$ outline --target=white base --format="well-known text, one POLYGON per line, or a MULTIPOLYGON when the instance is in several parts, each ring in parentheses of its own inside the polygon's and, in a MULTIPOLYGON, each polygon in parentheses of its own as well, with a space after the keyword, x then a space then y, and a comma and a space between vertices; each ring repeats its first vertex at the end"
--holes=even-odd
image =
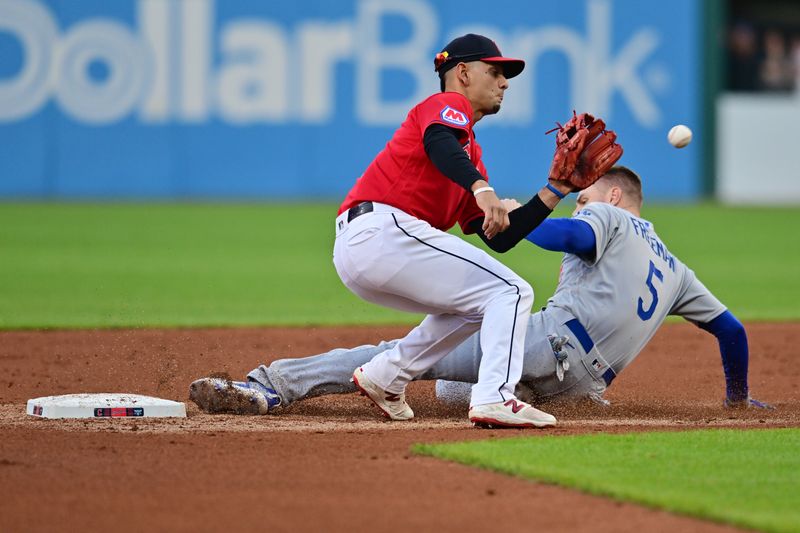
POLYGON ((147 417, 186 417, 186 411, 185 404, 169 400, 135 394, 115 393, 101 393, 97 394, 74 394, 44 397, 27 400, 27 414, 33 416, 56 419, 63 418, 109 418, 128 417, 132 418, 147 417))

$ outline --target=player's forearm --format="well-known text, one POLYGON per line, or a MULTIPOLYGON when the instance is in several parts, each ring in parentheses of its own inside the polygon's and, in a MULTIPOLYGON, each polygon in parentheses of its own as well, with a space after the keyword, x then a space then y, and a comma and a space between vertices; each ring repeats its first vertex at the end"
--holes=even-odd
POLYGON ((458 139, 457 133, 452 129, 440 124, 433 124, 426 129, 423 139, 425 151, 431 161, 442 174, 468 191, 470 191, 474 182, 485 179, 478 171, 465 152, 458 139))
POLYGON ((549 250, 584 255, 594 253, 596 246, 596 238, 594 232, 588 224, 580 220, 561 218, 555 218, 544 221, 529 234, 525 238, 540 247, 549 250))
POLYGON ((749 353, 746 332, 743 326, 730 311, 726 311, 710 322, 697 324, 703 329, 713 334, 718 340, 726 382, 727 397, 729 401, 739 401, 746 400, 749 394, 747 378, 748 372, 749 353))
POLYGON ((496 235, 491 239, 487 239, 481 228, 483 221, 482 217, 471 222, 470 226, 492 250, 501 253, 507 252, 523 239, 553 212, 542 200, 537 194, 528 202, 522 206, 508 213, 510 225, 506 230, 496 235))
MULTIPOLYGON (((440 124, 433 124, 426 129, 423 139, 426 154, 441 173, 470 192, 478 185, 486 185, 483 177, 468 158, 458 140, 458 135, 455 130, 440 124)), ((550 214, 560 198, 544 188, 525 205, 509 213, 510 227, 488 240, 482 228, 483 218, 473 221, 470 226, 492 250, 503 253, 511 249, 543 221, 550 214)))

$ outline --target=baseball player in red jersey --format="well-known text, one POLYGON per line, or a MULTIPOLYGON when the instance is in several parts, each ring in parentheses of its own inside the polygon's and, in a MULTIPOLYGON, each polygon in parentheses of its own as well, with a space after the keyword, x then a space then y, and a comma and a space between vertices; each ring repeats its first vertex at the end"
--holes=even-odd
POLYGON ((446 232, 457 222, 465 234, 477 233, 491 249, 503 252, 514 246, 546 218, 571 186, 551 180, 527 204, 509 213, 491 188, 472 127, 485 116, 498 112, 509 80, 524 70, 523 60, 503 57, 495 43, 484 36, 469 34, 454 40, 434 59, 443 90, 415 106, 388 143, 359 178, 338 211, 333 262, 342 281, 350 290, 367 301, 401 310, 426 313, 426 318, 393 348, 354 370, 353 380, 357 387, 392 420, 408 420, 414 416, 403 395, 408 382, 438 361, 479 329, 483 354, 477 383, 473 386, 468 418, 477 425, 520 427, 542 427, 555 425, 555 418, 515 398, 514 391, 521 374, 526 325, 533 301, 533 291, 529 284, 489 254, 446 232))

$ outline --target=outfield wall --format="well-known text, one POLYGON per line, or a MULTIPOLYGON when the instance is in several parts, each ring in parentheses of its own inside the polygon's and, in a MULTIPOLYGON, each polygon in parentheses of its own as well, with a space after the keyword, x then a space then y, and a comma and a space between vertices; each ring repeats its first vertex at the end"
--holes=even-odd
POLYGON ((183 197, 298 198, 342 196, 417 101, 438 89, 431 58, 453 36, 474 30, 494 37, 505 54, 524 58, 529 64, 523 75, 513 80, 500 115, 483 120, 476 129, 492 179, 502 193, 525 194, 541 186, 552 154, 553 139, 542 134, 577 108, 605 117, 626 148, 622 162, 644 175, 647 195, 662 199, 691 199, 699 195, 703 132, 700 113, 700 1, 644 2, 637 0, 576 0, 570 3, 454 0, 256 2, 200 0, 3 0, 0 4, 0 196, 60 198, 179 198, 183 197), (692 126, 696 141, 678 152, 665 143, 666 131, 677 122, 692 126))
POLYGON ((726 203, 745 204, 800 204, 800 167, 793 156, 798 145, 796 128, 800 121, 800 92, 793 94, 732 94, 721 96, 718 102, 717 121, 718 142, 717 163, 719 177, 717 183, 717 196, 726 203))

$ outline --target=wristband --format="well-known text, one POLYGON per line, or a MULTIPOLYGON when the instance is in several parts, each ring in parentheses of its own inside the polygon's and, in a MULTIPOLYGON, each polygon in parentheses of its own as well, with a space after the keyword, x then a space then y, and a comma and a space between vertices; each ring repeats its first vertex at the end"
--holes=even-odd
POLYGON ((560 199, 564 199, 566 195, 567 194, 565 194, 561 192, 552 185, 550 183, 546 183, 546 188, 550 190, 552 192, 560 199))
POLYGON ((476 196, 481 193, 490 191, 494 191, 494 188, 490 186, 485 186, 487 187, 482 187, 477 189, 473 192, 474 196, 476 196))

